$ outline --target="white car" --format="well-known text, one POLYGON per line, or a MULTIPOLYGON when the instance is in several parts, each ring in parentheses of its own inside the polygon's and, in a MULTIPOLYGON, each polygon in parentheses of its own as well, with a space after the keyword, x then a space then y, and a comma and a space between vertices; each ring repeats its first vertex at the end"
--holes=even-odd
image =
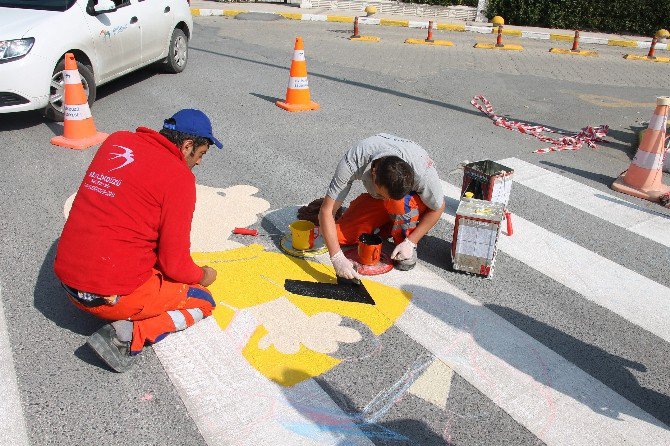
POLYGON ((0 113, 43 109, 47 117, 54 120, 62 120, 64 55, 69 52, 74 53, 90 105, 95 100, 96 87, 127 73, 155 62, 162 61, 167 72, 177 73, 184 71, 188 54, 188 41, 192 35, 193 23, 188 0, 0 0, 0 113))

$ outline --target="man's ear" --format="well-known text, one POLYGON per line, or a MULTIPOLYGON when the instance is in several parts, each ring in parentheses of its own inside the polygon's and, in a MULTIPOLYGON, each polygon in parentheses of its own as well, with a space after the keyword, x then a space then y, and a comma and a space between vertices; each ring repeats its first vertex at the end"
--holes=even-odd
POLYGON ((180 148, 180 150, 184 156, 185 157, 187 157, 192 153, 194 146, 193 140, 189 139, 186 139, 182 144, 180 148))

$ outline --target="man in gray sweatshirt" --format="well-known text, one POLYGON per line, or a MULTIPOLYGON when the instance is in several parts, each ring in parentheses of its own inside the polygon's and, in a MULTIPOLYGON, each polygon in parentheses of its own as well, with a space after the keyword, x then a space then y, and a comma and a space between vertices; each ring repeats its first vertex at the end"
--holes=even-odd
POLYGON ((379 228, 381 237, 393 237, 396 246, 391 256, 397 269, 406 270, 413 268, 416 262, 416 244, 438 221, 445 208, 442 186, 433 161, 424 149, 412 141, 382 133, 365 139, 345 153, 338 165, 320 209, 319 220, 321 230, 337 275, 349 279, 360 277, 350 260, 345 257, 339 245, 356 244, 361 233, 370 233, 379 228), (361 180, 367 192, 354 199, 341 217, 336 222, 334 217, 348 194, 354 180, 361 180))

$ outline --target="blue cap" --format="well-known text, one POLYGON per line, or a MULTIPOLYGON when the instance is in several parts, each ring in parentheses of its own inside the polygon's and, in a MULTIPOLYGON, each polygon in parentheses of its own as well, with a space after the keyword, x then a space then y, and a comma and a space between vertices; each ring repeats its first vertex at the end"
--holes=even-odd
POLYGON ((195 109, 182 109, 176 113, 170 118, 165 120, 162 128, 166 129, 178 131, 189 135, 201 137, 209 139, 211 143, 221 149, 222 145, 220 141, 214 137, 210 120, 202 111, 195 109))

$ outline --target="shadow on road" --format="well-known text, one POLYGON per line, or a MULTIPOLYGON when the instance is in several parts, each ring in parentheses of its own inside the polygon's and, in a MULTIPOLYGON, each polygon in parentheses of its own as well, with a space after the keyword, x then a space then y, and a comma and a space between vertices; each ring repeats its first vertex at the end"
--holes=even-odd
MULTIPOLYGON (((371 442, 376 445, 402 445, 443 446, 448 444, 445 439, 433 432, 427 424, 420 420, 410 419, 401 419, 379 422, 370 420, 361 407, 357 406, 352 400, 320 378, 312 378, 339 408, 336 409, 320 402, 317 394, 311 396, 302 391, 295 391, 291 388, 282 387, 288 401, 308 422, 286 422, 278 421, 286 429, 296 434, 316 441, 323 440, 323 436, 337 439, 338 445, 343 446, 371 442)), ((305 380, 309 378, 304 372, 291 369, 284 372, 294 378, 296 374, 302 375, 305 380)))
MULTIPOLYGON (((657 426, 665 428, 659 421, 666 424, 670 422, 670 397, 640 385, 636 378, 629 370, 646 371, 645 365, 609 353, 601 348, 588 344, 553 327, 509 308, 497 305, 480 306, 471 304, 447 292, 411 285, 405 289, 413 294, 414 305, 458 330, 469 334, 475 343, 534 382, 539 382, 585 405, 598 414, 617 419, 623 413, 657 426), (655 418, 639 412, 628 413, 630 406, 613 406, 611 401, 602 401, 596 398, 597 392, 577 392, 571 381, 565 377, 557 376, 557 372, 533 349, 511 348, 507 335, 491 330, 493 316, 489 310, 506 320, 552 350, 655 418)), ((451 346, 450 356, 461 356, 460 346, 451 346)))
MULTIPOLYGON (((88 336, 100 328, 103 322, 89 314, 79 310, 68 300, 59 280, 55 275, 53 267, 58 240, 55 240, 49 250, 40 269, 34 289, 33 303, 36 309, 42 313, 45 317, 60 327, 83 336, 88 336)), ((87 346, 83 345, 73 352, 76 357, 90 364, 103 368, 107 368, 87 346)))

